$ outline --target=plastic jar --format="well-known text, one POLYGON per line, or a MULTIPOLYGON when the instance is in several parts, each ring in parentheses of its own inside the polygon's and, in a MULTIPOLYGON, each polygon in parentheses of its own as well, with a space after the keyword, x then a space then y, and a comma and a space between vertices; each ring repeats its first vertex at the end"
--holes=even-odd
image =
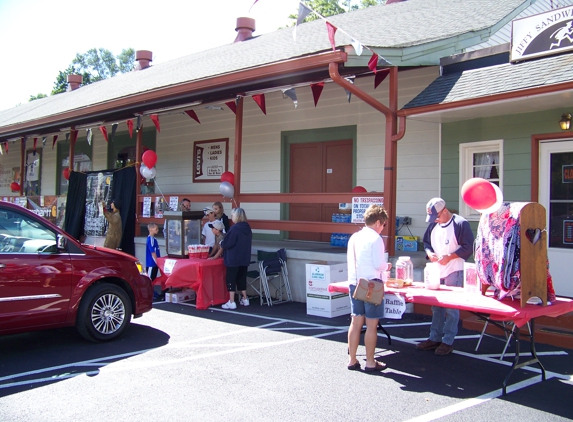
POLYGON ((424 283, 426 289, 437 290, 440 288, 440 269, 438 263, 427 263, 424 272, 424 283))
POLYGON ((402 280, 405 282, 413 282, 413 264, 409 256, 400 256, 396 264, 396 280, 402 280))

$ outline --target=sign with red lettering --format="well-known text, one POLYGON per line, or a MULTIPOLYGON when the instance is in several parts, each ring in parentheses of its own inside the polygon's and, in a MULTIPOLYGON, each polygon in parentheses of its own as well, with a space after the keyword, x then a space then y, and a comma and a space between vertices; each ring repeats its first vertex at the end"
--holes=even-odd
POLYGON ((203 141, 198 141, 194 143, 193 156, 193 182, 220 182, 221 176, 224 172, 228 170, 228 138, 224 139, 219 139, 203 141))
POLYGON ((573 183, 573 165, 563 165, 562 168, 562 183, 573 183))

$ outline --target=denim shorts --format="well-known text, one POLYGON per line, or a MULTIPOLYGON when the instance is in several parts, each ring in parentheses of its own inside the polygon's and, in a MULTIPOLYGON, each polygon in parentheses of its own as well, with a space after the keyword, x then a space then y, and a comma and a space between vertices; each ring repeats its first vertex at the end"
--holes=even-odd
POLYGON ((376 305, 360 300, 354 299, 353 295, 357 285, 349 284, 349 292, 351 304, 351 316, 364 316, 369 319, 380 319, 384 317, 384 301, 380 305, 376 305))

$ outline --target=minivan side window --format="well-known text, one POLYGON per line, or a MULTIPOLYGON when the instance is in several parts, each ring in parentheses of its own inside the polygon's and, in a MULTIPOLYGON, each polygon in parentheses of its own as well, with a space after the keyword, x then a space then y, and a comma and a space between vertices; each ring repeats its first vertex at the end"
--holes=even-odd
POLYGON ((52 231, 37 221, 16 212, 9 210, 0 210, 0 253, 31 253, 36 254, 40 252, 52 253, 57 252, 56 243, 56 234, 52 231))

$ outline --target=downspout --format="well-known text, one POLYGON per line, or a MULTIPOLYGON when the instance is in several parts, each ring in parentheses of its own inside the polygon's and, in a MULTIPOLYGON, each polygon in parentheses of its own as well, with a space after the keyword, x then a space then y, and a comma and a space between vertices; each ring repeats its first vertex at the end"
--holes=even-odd
POLYGON ((231 200, 234 200, 236 207, 240 207, 240 193, 242 149, 243 124, 244 104, 244 100, 243 96, 238 96, 236 103, 235 137, 234 160, 234 198, 231 200))
POLYGON ((394 256, 395 252, 393 239, 395 238, 395 226, 396 210, 396 192, 397 180, 396 176, 397 162, 397 146, 396 142, 404 137, 406 126, 405 117, 400 120, 400 132, 396 131, 397 127, 398 81, 398 71, 397 67, 390 67, 390 85, 389 100, 390 108, 384 105, 346 80, 338 73, 338 63, 329 63, 329 72, 333 81, 352 93, 366 103, 385 115, 386 121, 385 146, 384 181, 384 205, 388 215, 388 221, 391 223, 386 225, 386 235, 388 236, 387 249, 389 256, 394 256))

